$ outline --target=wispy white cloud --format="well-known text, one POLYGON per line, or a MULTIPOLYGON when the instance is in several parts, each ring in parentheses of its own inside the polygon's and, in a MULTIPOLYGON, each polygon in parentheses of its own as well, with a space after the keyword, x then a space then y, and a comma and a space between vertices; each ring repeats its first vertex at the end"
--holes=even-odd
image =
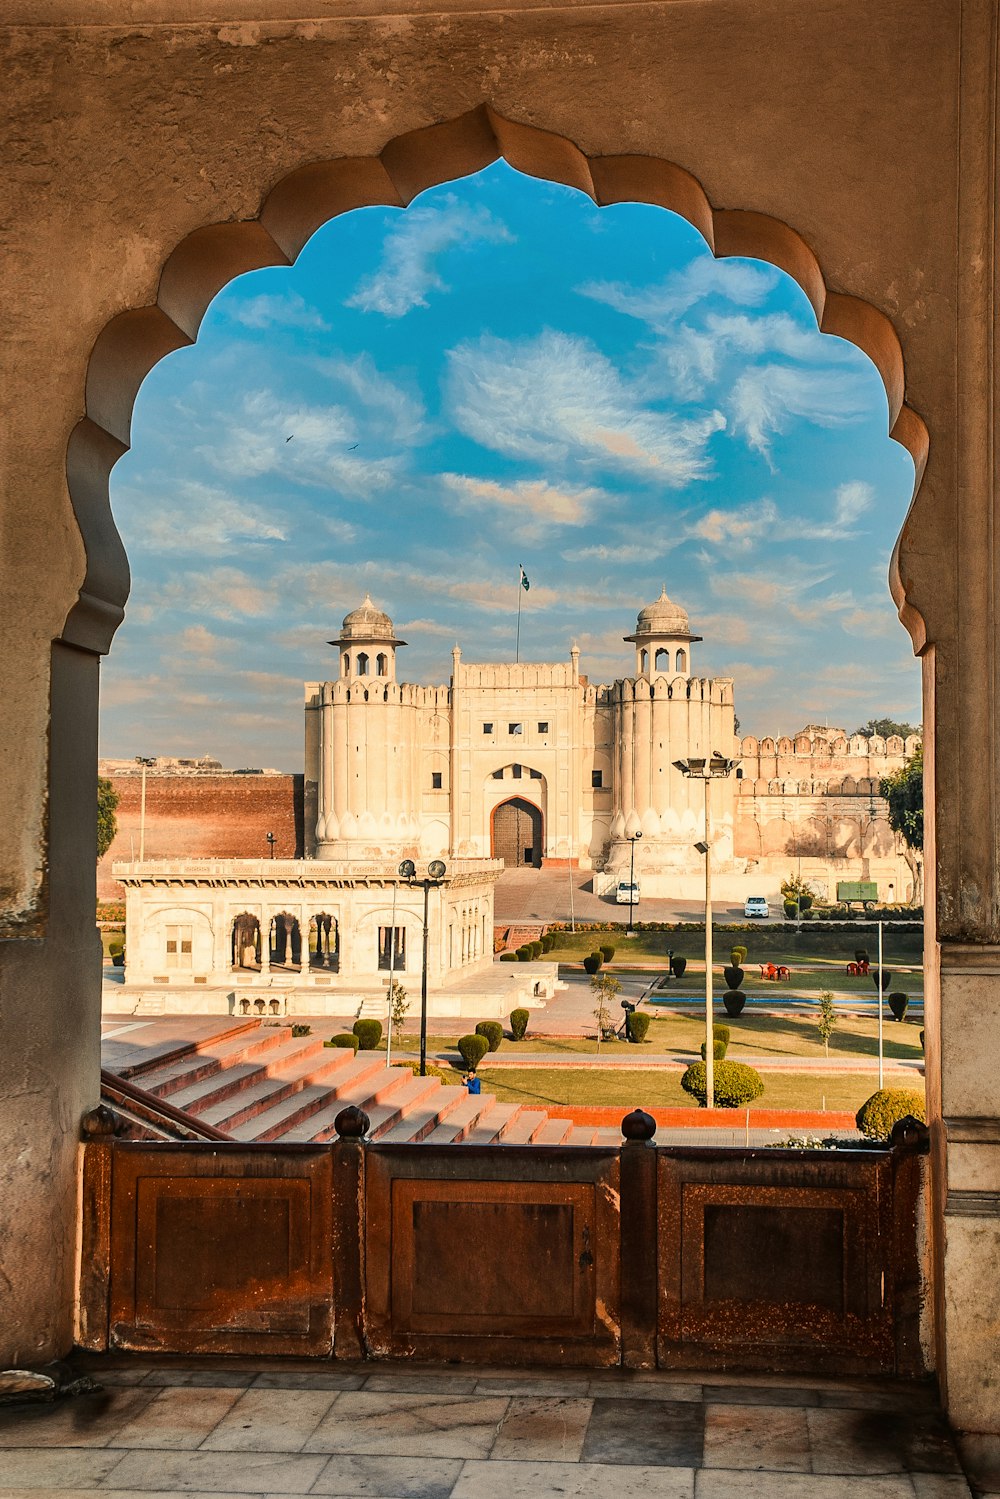
POLYGON ((509 241, 512 237, 506 226, 493 217, 485 207, 461 204, 454 195, 449 195, 441 208, 427 206, 408 210, 384 237, 382 262, 372 274, 362 279, 345 305, 392 318, 402 317, 416 307, 427 307, 429 293, 447 288, 435 265, 436 258, 449 249, 466 249, 475 244, 509 241))
POLYGON ((276 524, 273 515, 254 503, 234 497, 222 489, 189 479, 182 479, 174 483, 169 494, 150 507, 136 539, 139 546, 158 552, 186 552, 204 556, 272 542, 284 542, 287 538, 286 526, 276 524))
POLYGON ((489 335, 460 345, 448 352, 447 400, 456 426, 483 447, 522 459, 562 465, 572 459, 592 466, 629 471, 674 487, 705 477, 710 472, 709 439, 726 425, 721 413, 712 410, 690 418, 650 408, 608 358, 586 339, 547 329, 535 338, 508 341, 489 335))
POLYGON ((714 296, 741 306, 759 306, 774 287, 778 275, 772 268, 737 259, 717 260, 708 255, 699 255, 657 284, 635 286, 620 282, 589 282, 578 288, 580 294, 603 303, 628 316, 641 320, 659 332, 671 331, 679 317, 703 300, 714 296))
POLYGON ((834 493, 833 513, 827 521, 817 522, 791 518, 795 535, 802 539, 830 541, 841 541, 855 538, 859 533, 856 523, 864 513, 872 507, 876 497, 874 487, 869 482, 854 480, 840 485, 834 493))
POLYGON ((772 438, 786 431, 793 421, 801 419, 829 429, 862 420, 870 413, 870 398, 863 381, 856 373, 766 364, 747 369, 736 380, 728 401, 730 429, 734 435, 742 435, 752 448, 769 458, 772 438))
POLYGON ((266 582, 236 567, 217 567, 171 577, 159 587, 150 590, 151 602, 156 610, 174 609, 224 620, 268 616, 275 612, 281 604, 281 591, 275 582, 266 582))
POLYGON ((764 499, 729 509, 715 508, 709 510, 697 521, 686 529, 686 537, 699 539, 714 545, 724 545, 733 551, 748 551, 758 541, 772 532, 779 518, 778 508, 771 499, 764 499))
POLYGON ((364 414, 359 420, 366 436, 390 437, 396 446, 407 446, 423 442, 429 435, 425 426, 425 409, 421 399, 381 373, 369 354, 363 353, 354 358, 325 358, 316 361, 316 367, 346 392, 364 414))
POLYGON ((553 484, 541 479, 501 483, 459 474, 446 473, 441 476, 442 482, 460 508, 493 509, 499 512, 525 511, 534 521, 553 526, 576 526, 586 524, 599 507, 609 508, 617 502, 605 491, 591 487, 577 489, 553 484))
POLYGON ((317 310, 307 304, 299 293, 290 290, 284 293, 259 295, 243 301, 232 298, 227 299, 224 305, 230 320, 255 330, 269 330, 282 327, 303 331, 328 331, 329 326, 317 310))

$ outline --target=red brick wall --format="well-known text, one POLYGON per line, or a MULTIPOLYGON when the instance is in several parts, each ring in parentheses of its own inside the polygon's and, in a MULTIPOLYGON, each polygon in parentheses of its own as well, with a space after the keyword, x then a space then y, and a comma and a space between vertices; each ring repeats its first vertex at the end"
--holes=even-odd
MULTIPOLYGON (((302 775, 184 775, 150 772, 147 776, 145 850, 146 859, 193 857, 200 858, 268 858, 267 831, 275 833, 275 858, 302 857, 302 775)), ((98 866, 98 899, 111 900, 121 898, 122 888, 111 876, 113 861, 139 855, 141 776, 130 774, 110 777, 120 797, 117 813, 118 831, 111 848, 98 866)))

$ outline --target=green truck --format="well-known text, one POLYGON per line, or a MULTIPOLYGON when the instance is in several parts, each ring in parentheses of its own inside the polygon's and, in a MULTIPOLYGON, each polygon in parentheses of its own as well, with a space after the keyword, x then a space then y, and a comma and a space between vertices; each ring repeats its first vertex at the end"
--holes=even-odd
POLYGON ((838 902, 848 904, 858 902, 867 907, 878 902, 878 889, 875 881, 838 881, 836 889, 838 902))

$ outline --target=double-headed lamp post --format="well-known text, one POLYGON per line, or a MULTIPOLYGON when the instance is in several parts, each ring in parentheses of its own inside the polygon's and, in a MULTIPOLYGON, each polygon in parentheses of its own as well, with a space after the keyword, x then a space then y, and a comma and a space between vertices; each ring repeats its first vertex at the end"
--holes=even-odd
POLYGON ((147 770, 155 765, 157 760, 153 757, 135 756, 136 763, 141 767, 141 793, 140 816, 140 844, 139 859, 140 863, 144 862, 146 807, 146 780, 147 770))
MULTIPOLYGON (((428 984, 428 936, 429 890, 445 883, 446 865, 442 860, 434 860, 429 863, 426 876, 422 880, 418 879, 414 860, 406 859, 399 866, 397 874, 411 885, 423 885, 423 908, 422 961, 420 1039, 420 1076, 426 1076, 427 997, 428 984)), ((394 931, 390 940, 394 942, 394 931)))
POLYGON ((673 762, 675 768, 690 779, 702 779, 704 786, 704 840, 694 845, 705 857, 705 1011, 706 1037, 705 1050, 706 1068, 706 1108, 714 1108, 715 1093, 714 1086, 713 962, 712 902, 711 879, 711 850, 712 842, 710 784, 712 780, 728 777, 736 767, 737 761, 715 752, 708 758, 691 757, 673 762))
POLYGON ((627 834, 626 838, 630 846, 630 877, 629 900, 629 915, 626 933, 628 937, 633 937, 633 920, 635 887, 634 872, 635 842, 643 836, 640 830, 632 834, 627 834))

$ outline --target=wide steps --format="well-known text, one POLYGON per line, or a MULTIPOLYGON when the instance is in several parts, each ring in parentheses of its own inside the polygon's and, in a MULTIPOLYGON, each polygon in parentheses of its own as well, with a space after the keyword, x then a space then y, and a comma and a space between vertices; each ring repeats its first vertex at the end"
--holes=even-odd
POLYGON ((557 1145, 568 1143, 574 1127, 571 1120, 549 1118, 535 1136, 532 1143, 551 1145, 557 1145))
POLYGON ((548 1120, 548 1116, 543 1110, 527 1109, 522 1106, 516 1116, 508 1125, 498 1143, 506 1145, 520 1145, 534 1143, 540 1130, 548 1120))
POLYGON ((466 1090, 458 1086, 443 1086, 428 1101, 420 1104, 381 1137, 381 1143, 419 1143, 427 1139, 435 1128, 443 1122, 467 1095, 466 1090))
POLYGON ((469 1145, 487 1145, 506 1142, 508 1130, 523 1110, 523 1106, 517 1103, 501 1102, 494 1099, 493 1105, 457 1143, 469 1145))
MULTIPOLYGON (((309 1063, 318 1064, 324 1050, 321 1039, 315 1038, 290 1038, 258 1057, 234 1062, 220 1072, 176 1090, 170 1097, 175 1106, 203 1117, 207 1110, 239 1095, 247 1094, 259 1085, 271 1079, 282 1077, 291 1069, 309 1063)), ((342 1059, 350 1053, 338 1049, 326 1052, 328 1057, 336 1055, 342 1059)))
POLYGON ((197 1116, 230 1133, 253 1118, 262 1114, 311 1084, 324 1082, 330 1091, 354 1059, 339 1049, 326 1050, 325 1055, 330 1060, 320 1061, 313 1053, 286 1064, 228 1098, 207 1108, 197 1110, 197 1116))
POLYGON ((289 1139, 289 1133, 302 1125, 308 1127, 304 1139, 315 1139, 315 1118, 322 1111, 332 1108, 334 1119, 344 1107, 390 1096, 398 1085, 397 1080, 379 1060, 377 1053, 363 1053, 338 1070, 331 1081, 311 1082, 230 1131, 236 1139, 264 1142, 289 1139))
POLYGON ((190 1087, 239 1063, 247 1063, 297 1038, 292 1038, 290 1028, 286 1026, 270 1028, 223 1038, 203 1050, 195 1049, 174 1061, 141 1074, 141 1086, 158 1097, 168 1098, 183 1088, 190 1087))
POLYGON ((406 1080, 401 1087, 393 1091, 389 1100, 370 1106, 366 1104, 360 1105, 370 1117, 369 1139, 381 1140, 388 1131, 403 1121, 421 1105, 427 1105, 440 1090, 442 1086, 439 1078, 416 1075, 406 1078, 407 1069, 393 1068, 389 1070, 400 1072, 406 1080))
POLYGON ((482 1121, 492 1114, 497 1101, 493 1095, 487 1094, 473 1095, 463 1088, 464 1097, 424 1139, 424 1144, 456 1144, 464 1142, 469 1133, 482 1121))

